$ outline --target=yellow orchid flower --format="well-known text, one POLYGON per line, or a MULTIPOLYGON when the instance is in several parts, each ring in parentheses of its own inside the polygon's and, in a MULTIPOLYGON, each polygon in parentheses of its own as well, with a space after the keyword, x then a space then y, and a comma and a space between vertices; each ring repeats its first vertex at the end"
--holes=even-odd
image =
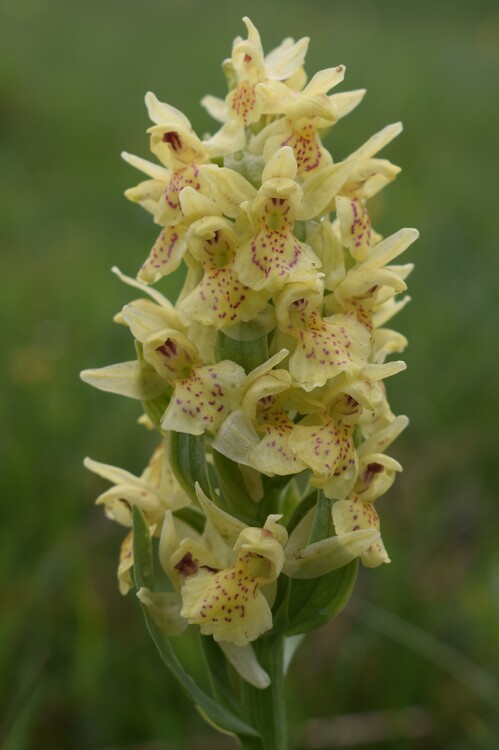
POLYGON ((84 461, 85 467, 94 473, 111 482, 115 485, 103 493, 96 499, 96 504, 104 506, 105 513, 108 518, 125 526, 131 527, 131 506, 136 505, 141 508, 147 521, 151 526, 162 522, 163 516, 166 509, 175 510, 184 507, 190 503, 188 496, 184 493, 174 476, 166 456, 166 446, 163 440, 156 449, 143 473, 138 477, 123 469, 87 458, 84 461))
POLYGON ((183 606, 180 614, 192 624, 198 624, 203 635, 212 635, 216 641, 225 641, 243 647, 272 627, 272 617, 270 608, 262 589, 277 579, 284 564, 283 546, 287 540, 286 529, 277 523, 280 516, 269 516, 262 529, 248 527, 241 532, 234 547, 234 564, 217 572, 202 567, 194 574, 186 578, 181 590, 183 606))
POLYGON ((211 167, 210 158, 239 149, 243 145, 239 137, 231 140, 225 131, 218 143, 215 137, 205 144, 196 136, 188 119, 175 108, 161 102, 150 91, 146 96, 146 104, 150 118, 156 124, 148 130, 151 136, 151 150, 163 165, 158 165, 123 151, 122 156, 129 163, 152 178, 126 191, 125 195, 131 200, 140 204, 154 216, 155 222, 165 227, 161 232, 139 273, 139 278, 147 283, 152 283, 174 271, 180 263, 186 248, 184 238, 187 227, 184 222, 180 204, 180 192, 187 187, 197 191, 208 188, 203 171, 211 167))
POLYGON ((227 96, 225 101, 209 96, 203 97, 202 104, 214 118, 222 122, 234 120, 241 126, 245 127, 258 121, 264 112, 264 99, 259 92, 259 84, 267 82, 270 87, 278 81, 286 81, 289 87, 300 87, 304 80, 302 66, 308 46, 309 39, 305 37, 295 43, 290 37, 265 57, 259 33, 249 18, 243 17, 249 37, 245 40, 239 37, 234 40, 231 59, 225 63, 226 72, 234 82, 234 86, 227 96))
POLYGON ((164 571, 167 575, 175 590, 180 593, 181 588, 187 577, 197 573, 199 569, 204 567, 217 570, 224 564, 228 562, 228 553, 220 542, 216 546, 211 542, 207 525, 203 535, 197 533, 174 517, 171 512, 165 512, 159 547, 159 558, 164 571))
MULTIPOLYGON (((153 533, 159 532, 166 510, 177 510, 190 504, 190 499, 178 484, 167 459, 167 449, 165 441, 162 441, 155 451, 143 473, 138 477, 118 467, 101 463, 89 458, 84 459, 85 468, 113 483, 113 487, 98 496, 96 504, 103 505, 107 518, 127 527, 132 527, 131 507, 136 504, 141 509, 153 533)), ((133 586, 131 574, 133 563, 132 534, 128 533, 121 544, 118 568, 118 577, 120 592, 125 595, 133 586)))
POLYGON ((214 433, 225 417, 238 403, 240 389, 246 376, 244 369, 232 361, 227 360, 211 365, 203 365, 197 349, 185 335, 173 329, 165 328, 162 320, 128 305, 123 309, 123 316, 135 338, 142 344, 144 358, 168 384, 173 387, 173 394, 161 422, 163 429, 199 435, 206 431, 214 433))
POLYGON ((155 124, 146 131, 151 135, 151 150, 158 158, 162 164, 170 170, 175 171, 193 163, 201 164, 209 160, 209 155, 207 150, 200 139, 196 136, 188 119, 184 114, 174 107, 159 101, 152 92, 147 92, 145 101, 149 117, 155 124))
POLYGON ((372 229, 369 200, 398 175, 400 168, 378 155, 402 129, 400 122, 384 127, 343 160, 337 162, 322 141, 325 132, 360 103, 366 91, 331 92, 345 77, 344 65, 324 69, 307 80, 303 65, 309 39, 287 39, 265 56, 256 26, 244 17, 247 34, 234 40, 231 57, 223 63, 229 91, 224 99, 208 96, 201 102, 221 126, 200 138, 183 112, 146 94, 152 162, 124 152, 123 158, 145 176, 125 194, 149 213, 161 230, 135 280, 113 269, 138 297, 114 316, 114 322, 128 327, 135 340, 136 360, 82 372, 81 379, 103 390, 142 401, 140 424, 161 434, 161 444, 142 476, 86 459, 87 467, 113 483, 97 500, 109 517, 132 530, 121 543, 118 568, 119 591, 126 594, 136 583, 150 632, 162 657, 205 716, 222 729, 266 747, 286 746, 280 688, 289 655, 282 648, 286 637, 296 638, 334 617, 349 598, 359 559, 370 568, 390 561, 380 533, 379 500, 389 490, 402 466, 385 452, 409 421, 391 411, 384 380, 406 369, 404 362, 394 359, 408 343, 389 323, 410 299, 404 295, 413 263, 400 263, 399 257, 419 235, 415 229, 402 229, 384 239, 372 229), (191 626, 204 641, 208 670, 213 670, 214 700, 194 683, 172 651, 168 639, 191 626), (173 305, 153 286, 181 266, 183 285, 173 305), (224 658, 249 685, 232 696, 223 685, 224 658), (252 688, 269 690, 259 700, 252 688))
MULTIPOLYGON (((373 136, 343 161, 347 163, 352 163, 354 167, 348 178, 343 184, 339 192, 341 196, 358 200, 365 200, 375 195, 397 177, 401 168, 384 159, 375 158, 376 154, 402 132, 402 124, 398 122, 387 126, 373 136)), ((330 211, 335 208, 335 201, 332 201, 329 207, 330 211)))
POLYGON ((264 289, 270 293, 276 292, 287 283, 305 278, 314 272, 320 266, 320 262, 308 245, 299 241, 293 233, 294 224, 299 215, 302 198, 302 191, 295 179, 296 175, 296 162, 292 149, 285 146, 277 152, 264 168, 262 176, 262 186, 258 192, 251 209, 251 218, 256 234, 242 244, 236 252, 234 268, 242 282, 256 291, 264 289))
MULTIPOLYGON (((363 501, 359 495, 353 495, 350 499, 337 502, 333 506, 333 519, 336 531, 339 535, 353 531, 366 530, 371 529, 379 532, 380 527, 379 516, 372 503, 363 501)), ((367 567, 376 567, 381 564, 391 562, 380 537, 369 548, 360 555, 361 562, 367 567)))
POLYGON ((332 157, 321 143, 319 131, 330 127, 341 117, 349 113, 363 98, 365 91, 361 90, 338 95, 328 96, 327 92, 343 80, 346 67, 341 65, 318 72, 300 93, 295 92, 285 85, 281 85, 276 91, 276 85, 262 84, 257 89, 264 102, 263 107, 264 113, 284 116, 266 126, 266 128, 253 138, 249 145, 251 152, 263 154, 264 162, 268 160, 279 147, 288 146, 293 148, 297 164, 298 175, 306 175, 332 163, 332 157))
POLYGON ((248 454, 247 460, 252 467, 267 475, 285 475, 298 473, 305 468, 305 464, 294 454, 289 445, 289 439, 295 425, 288 415, 289 406, 293 399, 291 387, 291 378, 287 370, 273 370, 257 379, 247 390, 241 402, 244 411, 249 419, 259 439, 248 454))
POLYGON ((181 262, 186 249, 185 236, 188 226, 183 220, 180 204, 179 194, 186 186, 199 191, 203 184, 200 167, 194 163, 180 168, 175 171, 162 167, 123 151, 122 156, 128 163, 146 173, 152 178, 124 192, 128 199, 141 205, 153 215, 155 222, 164 226, 139 272, 138 278, 147 284, 152 283, 176 270, 181 262))
MULTIPOLYGON (((366 529, 380 530, 379 514, 373 504, 376 499, 387 492, 394 481, 396 472, 403 470, 397 461, 381 452, 397 437, 407 424, 406 417, 399 417, 364 441, 358 449, 359 461, 359 472, 357 481, 351 496, 334 504, 332 510, 334 526, 338 535, 366 529)), ((365 567, 375 567, 390 561, 381 537, 361 554, 360 559, 365 567)))
POLYGON ((288 412, 299 412, 305 414, 324 410, 323 404, 309 397, 302 389, 293 384, 289 372, 284 369, 272 369, 287 356, 288 352, 284 349, 248 374, 242 387, 240 407, 229 414, 221 425, 213 443, 215 449, 232 460, 269 476, 278 475, 284 476, 301 472, 306 466, 290 447, 289 440, 295 426, 288 412))
POLYGON ((351 396, 345 396, 331 406, 327 412, 306 417, 296 425, 290 437, 290 447, 312 471, 311 484, 322 489, 327 498, 343 498, 350 492, 355 483, 358 469, 358 460, 354 442, 354 429, 360 410, 359 405, 351 396))
POLYGON ((272 618, 270 608, 262 589, 275 581, 280 574, 284 563, 284 550, 288 537, 286 530, 279 522, 281 515, 270 515, 262 528, 247 526, 218 508, 196 484, 198 498, 209 519, 203 536, 190 532, 183 537, 181 525, 170 512, 166 513, 160 544, 159 555, 163 567, 182 600, 181 616, 191 624, 200 625, 201 633, 213 636, 215 640, 234 644, 239 647, 244 647, 272 626, 272 618))
POLYGON ((322 284, 314 283, 288 284, 276 298, 276 312, 281 330, 296 340, 296 346, 289 360, 289 371, 293 379, 308 391, 322 386, 330 379, 347 370, 358 370, 367 362, 370 352, 370 329, 350 313, 340 313, 324 319, 316 309, 322 301, 322 284))
MULTIPOLYGON (((212 208, 206 212, 205 216, 192 224, 187 235, 187 243, 193 257, 202 267, 203 275, 197 286, 183 299, 179 306, 179 311, 188 320, 195 320, 205 325, 212 325, 219 329, 230 327, 241 321, 250 321, 267 305, 268 294, 264 292, 255 292, 240 281, 234 269, 235 254, 239 240, 231 222, 221 216, 214 203, 212 208), (215 215, 209 214, 216 211, 215 215)), ((189 189, 185 189, 182 194, 183 200, 189 189)), ((192 201, 198 195, 193 192, 192 201)))
POLYGON ((359 317, 368 317, 372 328, 372 312, 383 305, 391 298, 407 288, 404 279, 413 267, 385 265, 409 248, 410 244, 416 240, 419 235, 416 229, 403 229, 380 242, 375 245, 366 259, 352 267, 334 291, 334 296, 344 308, 352 310, 359 317))
POLYGON ((188 119, 175 108, 161 102, 150 91, 146 96, 146 104, 149 116, 155 124, 148 131, 151 135, 150 144, 151 150, 163 165, 158 165, 123 151, 122 157, 129 163, 152 178, 134 188, 127 190, 125 194, 132 201, 141 203, 144 207, 152 212, 156 222, 164 226, 172 226, 178 223, 182 217, 180 210, 179 193, 185 186, 190 186, 197 190, 201 187, 202 178, 200 169, 210 161, 209 151, 195 134, 188 119))

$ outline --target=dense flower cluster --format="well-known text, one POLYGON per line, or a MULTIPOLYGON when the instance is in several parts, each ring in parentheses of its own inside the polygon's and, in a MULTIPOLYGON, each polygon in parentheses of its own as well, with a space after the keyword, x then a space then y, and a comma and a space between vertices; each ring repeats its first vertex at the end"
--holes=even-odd
MULTIPOLYGON (((390 561, 380 536, 376 500, 390 488, 401 465, 384 452, 407 424, 407 418, 391 413, 383 380, 405 369, 404 362, 385 360, 406 347, 406 337, 385 326, 409 299, 402 296, 412 264, 399 265, 397 259, 418 236, 415 229, 403 229, 384 240, 373 230, 366 202, 397 176, 399 168, 377 155, 402 129, 399 123, 384 128, 344 160, 336 162, 322 143, 322 135, 363 100, 364 90, 329 94, 344 78, 344 65, 320 71, 307 83, 303 65, 309 39, 287 40, 265 56, 256 27, 246 17, 247 39, 237 38, 224 68, 230 89, 225 99, 206 96, 202 103, 221 127, 212 137, 198 138, 185 115, 148 93, 150 147, 159 164, 125 153, 124 158, 148 177, 125 194, 151 214, 160 231, 135 280, 115 272, 142 294, 116 317, 135 338, 136 360, 82 373, 85 381, 102 389, 142 400, 145 407, 144 426, 158 429, 162 439, 142 477, 87 459, 86 466, 114 485, 98 498, 110 518, 131 527, 131 506, 139 506, 158 545, 159 560, 168 580, 168 591, 139 590, 139 596, 166 633, 176 634, 192 623, 216 639, 233 659, 234 647, 245 647, 273 626, 271 610, 279 577, 308 578, 329 572, 359 557, 366 567, 390 561), (202 443, 209 482, 194 487, 172 459, 172 439, 180 435, 202 443), (314 504, 288 536, 286 521, 312 490, 331 501, 331 533, 319 542, 309 543, 314 504), (174 306, 153 286, 183 265, 186 269, 184 285, 174 306), (242 501, 223 478, 228 466, 236 473, 242 501)), ((123 594, 132 587, 133 554, 130 533, 123 543, 118 575, 123 594)))

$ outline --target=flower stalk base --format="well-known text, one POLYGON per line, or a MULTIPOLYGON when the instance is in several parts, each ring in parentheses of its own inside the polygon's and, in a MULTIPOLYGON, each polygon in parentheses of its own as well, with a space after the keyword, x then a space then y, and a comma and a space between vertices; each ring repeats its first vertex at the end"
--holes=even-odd
POLYGON ((249 721, 259 732, 261 739, 249 738, 242 738, 240 741, 242 750, 288 750, 288 732, 285 689, 284 660, 284 639, 281 635, 259 639, 255 647, 256 654, 260 663, 270 676, 271 682, 270 686, 264 690, 256 689, 247 683, 243 683, 242 700, 249 721))

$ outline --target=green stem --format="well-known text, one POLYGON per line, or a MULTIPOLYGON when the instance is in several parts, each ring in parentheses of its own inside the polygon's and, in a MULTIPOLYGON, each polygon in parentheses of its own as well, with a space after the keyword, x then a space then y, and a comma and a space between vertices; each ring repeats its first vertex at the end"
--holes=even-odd
POLYGON ((263 690, 252 687, 249 683, 244 683, 242 693, 243 702, 251 722, 259 732, 262 738, 262 742, 259 746, 252 738, 249 745, 246 737, 241 742, 241 747, 246 750, 287 750, 288 746, 287 737, 287 727, 286 706, 284 690, 284 637, 274 635, 255 642, 254 648, 260 663, 270 676, 271 684, 267 689, 263 690))
POLYGON ((263 750, 264 747, 261 740, 258 738, 244 737, 240 737, 239 740, 241 750, 263 750))

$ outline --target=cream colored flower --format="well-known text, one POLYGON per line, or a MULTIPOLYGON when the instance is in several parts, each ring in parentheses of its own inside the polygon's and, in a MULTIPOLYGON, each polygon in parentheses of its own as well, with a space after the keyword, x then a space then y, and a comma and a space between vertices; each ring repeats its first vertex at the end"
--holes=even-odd
MULTIPOLYGON (((222 213, 213 202, 205 207, 205 215, 191 225, 187 237, 187 243, 192 255, 202 268, 203 275, 198 284, 181 302, 178 310, 189 320, 195 320, 207 326, 212 325, 219 329, 229 328, 239 322, 252 320, 267 305, 268 293, 255 291, 240 281, 234 267, 236 250, 240 241, 232 222, 222 217, 222 213)), ((190 198, 192 202, 208 201, 192 191, 190 198)), ((188 198, 188 188, 182 194, 183 202, 188 198)))
POLYGON ((256 291, 265 290, 271 293, 277 292, 287 283, 305 278, 310 275, 320 266, 320 262, 308 245, 299 241, 293 232, 295 221, 299 218, 302 201, 302 190, 295 180, 297 167, 292 148, 284 147, 277 152, 264 168, 262 176, 262 185, 251 207, 250 218, 255 233, 248 241, 243 243, 236 252, 234 268, 242 282, 256 291))
POLYGON ((233 82, 234 86, 224 101, 212 96, 205 96, 202 103, 213 117, 222 122, 233 120, 244 127, 257 122, 265 111, 264 103, 267 99, 260 95, 259 84, 266 82, 270 89, 279 93, 280 89, 275 83, 286 80, 289 88, 298 87, 305 81, 302 67, 309 40, 305 37, 295 43, 290 37, 265 57, 262 47, 259 33, 249 18, 245 17, 243 18, 249 37, 245 40, 239 37, 234 40, 231 59, 224 64, 228 76, 233 82))
MULTIPOLYGON (((103 505, 106 516, 124 526, 132 527, 132 506, 136 505, 141 509, 152 532, 159 534, 166 510, 177 510, 190 504, 190 500, 176 480, 167 458, 167 444, 163 440, 155 451, 148 465, 139 478, 122 469, 86 458, 84 464, 86 468, 105 479, 111 482, 115 485, 103 493, 96 499, 96 504, 103 505)), ((126 535, 121 545, 118 569, 118 577, 120 592, 125 595, 133 586, 131 572, 133 568, 133 557, 132 536, 131 532, 126 535)))
POLYGON ((208 536, 195 538, 191 536, 180 539, 171 515, 166 517, 160 550, 162 564, 175 586, 179 588, 182 601, 181 616, 191 624, 198 624, 203 635, 211 635, 217 640, 244 647, 272 626, 271 610, 262 589, 275 581, 280 574, 284 563, 284 547, 287 541, 287 530, 278 523, 280 515, 270 515, 262 528, 248 527, 217 508, 197 486, 197 493, 203 507, 210 515, 210 526, 226 534, 227 545, 209 530, 208 536))
MULTIPOLYGON (((415 229, 403 229, 383 239, 371 226, 369 199, 395 178, 400 169, 378 154, 401 130, 400 122, 385 127, 343 160, 337 162, 321 140, 325 132, 360 103, 365 91, 330 93, 346 74, 342 65, 322 70, 307 81, 303 65, 309 39, 287 40, 265 56, 257 29, 246 17, 247 38, 234 40, 231 57, 223 63, 229 89, 226 98, 204 97, 203 104, 222 127, 210 136, 199 137, 184 114, 147 93, 150 145, 157 163, 124 153, 125 160, 145 174, 146 179, 125 194, 149 212, 161 231, 136 279, 115 272, 141 295, 113 318, 118 324, 128 326, 135 340, 136 359, 81 373, 84 380, 96 387, 142 401, 146 427, 160 431, 162 442, 142 476, 86 459, 86 466, 114 484, 98 498, 110 518, 129 528, 134 504, 142 510, 165 577, 163 592, 142 587, 137 596, 163 635, 176 635, 192 624, 215 640, 239 674, 259 689, 269 686, 269 676, 259 665, 251 644, 273 628, 272 607, 281 603, 280 575, 301 579, 319 578, 359 557, 368 568, 390 561, 380 534, 377 505, 403 467, 385 451, 407 424, 407 417, 393 415, 383 380, 404 370, 404 362, 391 359, 406 348, 406 337, 386 325, 409 300, 405 293, 412 266, 397 259, 419 235, 415 229), (174 305, 152 286, 180 267, 186 271, 182 288, 174 305), (180 487, 191 487, 199 466, 208 478, 209 498, 196 484, 197 506, 184 510, 190 500, 180 487), (289 538, 280 514, 303 514, 289 538), (173 475, 164 449, 174 431, 172 462, 179 480, 173 475), (304 498, 318 506, 305 512, 300 505, 304 498)), ((132 587, 133 543, 129 533, 122 542, 117 580, 123 594, 132 587)))
POLYGON ((173 389, 170 402, 162 419, 162 427, 166 430, 172 430, 198 435, 206 431, 215 432, 224 418, 238 402, 240 389, 245 377, 244 369, 235 363, 227 360, 211 365, 204 365, 196 347, 185 335, 173 329, 165 328, 162 320, 139 310, 131 305, 124 307, 123 316, 130 327, 132 334, 142 345, 144 358, 173 389))

